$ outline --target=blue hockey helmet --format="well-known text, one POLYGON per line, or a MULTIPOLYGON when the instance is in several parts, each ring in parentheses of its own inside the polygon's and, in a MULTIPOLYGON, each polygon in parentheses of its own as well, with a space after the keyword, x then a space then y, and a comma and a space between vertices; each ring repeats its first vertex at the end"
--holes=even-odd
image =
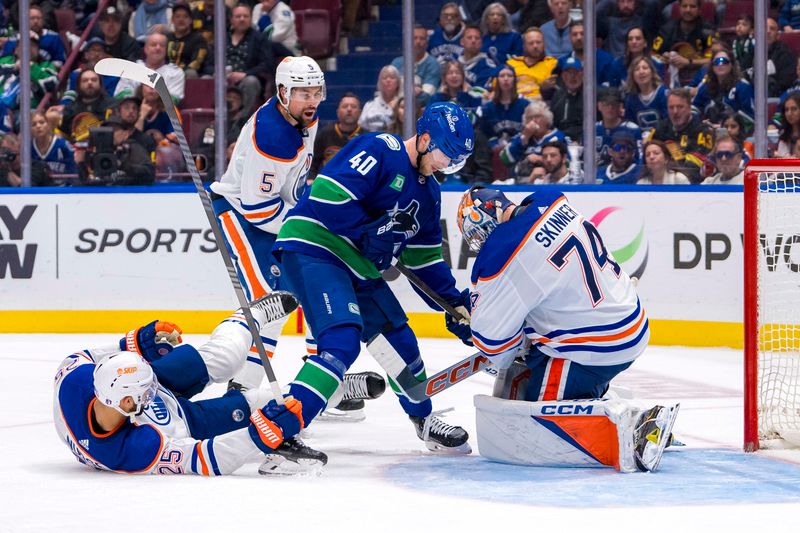
POLYGON ((470 119, 467 114, 459 105, 448 102, 443 102, 429 105, 417 122, 416 132, 418 136, 428 132, 431 139, 426 153, 438 149, 450 159, 450 164, 440 171, 445 174, 451 174, 461 169, 472 152, 474 143, 474 130, 470 119))

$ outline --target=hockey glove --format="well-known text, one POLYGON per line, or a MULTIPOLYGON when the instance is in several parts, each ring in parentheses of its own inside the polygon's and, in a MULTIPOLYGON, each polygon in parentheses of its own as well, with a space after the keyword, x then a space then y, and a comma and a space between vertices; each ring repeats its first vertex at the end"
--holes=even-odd
POLYGON ((445 314, 446 328, 463 342, 466 346, 473 346, 469 316, 471 311, 470 298, 470 293, 469 289, 465 289, 461 293, 459 301, 451 303, 464 318, 457 319, 448 313, 445 314))
POLYGON ((271 400, 264 408, 257 410, 251 415, 248 430, 251 438, 257 447, 265 453, 271 453, 286 439, 298 434, 304 428, 304 422, 302 416, 302 403, 291 396, 285 396, 285 405, 278 405, 275 400, 271 400))
POLYGON ((392 218, 387 214, 377 220, 365 226, 358 244, 358 247, 364 256, 374 264, 378 270, 382 272, 391 266, 394 253, 394 237, 392 228, 393 224, 392 218))
POLYGON ((120 349, 137 353, 141 355, 149 362, 155 361, 168 354, 183 341, 181 337, 182 332, 181 328, 173 323, 160 321, 154 321, 144 326, 129 332, 119 341, 120 349))

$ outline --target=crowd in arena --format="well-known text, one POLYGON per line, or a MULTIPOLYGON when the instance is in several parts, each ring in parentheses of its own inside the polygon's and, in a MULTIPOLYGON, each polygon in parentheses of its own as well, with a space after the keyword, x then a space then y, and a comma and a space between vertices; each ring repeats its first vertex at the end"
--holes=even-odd
MULTIPOLYGON (((413 111, 417 117, 430 102, 455 101, 471 115, 476 133, 474 154, 462 171, 447 180, 464 183, 495 182, 504 184, 577 183, 626 184, 697 184, 742 183, 744 164, 753 157, 754 95, 753 87, 754 27, 753 3, 734 0, 600 0, 593 15, 597 24, 596 76, 584 73, 584 16, 581 0, 442 1, 436 27, 413 27, 415 90, 413 111), (593 79, 597 86, 596 154, 583 151, 583 86, 593 79), (584 177, 582 161, 593 156, 598 170, 593 180, 584 177)), ((112 0, 97 14, 96 4, 79 0, 44 0, 30 7, 32 107, 36 108, 31 123, 33 185, 109 184, 124 185, 189 179, 167 114, 156 91, 128 80, 97 75, 92 68, 101 59, 112 56, 140 62, 162 74, 180 110, 187 79, 213 78, 214 0, 112 0), (109 149, 120 155, 112 173, 100 176, 91 160, 97 128, 108 130, 109 149), (74 14, 74 32, 60 32, 55 15, 66 7, 74 14), (78 60, 62 72, 70 47, 79 46, 78 60), (92 27, 85 41, 77 36, 87 27, 92 27)), ((225 53, 228 152, 248 117, 273 94, 275 65, 283 56, 303 54, 290 1, 265 0, 253 3, 226 2, 227 30, 225 53)), ((770 157, 800 157, 800 39, 800 0, 771 0, 766 29, 768 47, 768 94, 769 148, 770 157)), ((375 97, 365 102, 350 92, 338 101, 337 120, 320 126, 310 180, 338 149, 360 132, 383 131, 400 135, 406 110, 401 55, 375 73, 375 97)), ((16 2, 0 12, 0 186, 20 186, 19 54, 18 9, 16 2)), ((208 181, 214 178, 214 131, 212 122, 192 148, 208 181)), ((360 4, 370 0, 344 1, 346 24, 360 4)))

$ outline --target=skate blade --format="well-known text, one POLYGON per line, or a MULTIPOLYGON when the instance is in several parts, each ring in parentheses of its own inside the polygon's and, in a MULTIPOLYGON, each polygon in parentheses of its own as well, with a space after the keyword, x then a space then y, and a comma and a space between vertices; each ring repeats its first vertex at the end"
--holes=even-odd
POLYGON ((669 441, 669 437, 672 433, 672 429, 678 414, 680 404, 678 403, 668 409, 668 419, 661 431, 662 438, 660 439, 657 454, 657 458, 653 466, 647 471, 654 472, 659 468, 661 460, 663 457, 663 453, 669 441))
POLYGON ((289 460, 276 454, 269 456, 259 468, 258 473, 265 476, 284 477, 321 477, 324 465, 321 461, 311 459, 299 459, 296 461, 289 460))
POLYGON ((431 441, 425 442, 425 444, 428 450, 439 455, 464 455, 471 454, 472 450, 468 442, 456 447, 446 447, 431 441))
POLYGON ((366 419, 366 415, 363 409, 355 411, 341 411, 333 408, 325 411, 318 416, 316 420, 319 421, 325 421, 343 423, 356 423, 364 421, 366 419))

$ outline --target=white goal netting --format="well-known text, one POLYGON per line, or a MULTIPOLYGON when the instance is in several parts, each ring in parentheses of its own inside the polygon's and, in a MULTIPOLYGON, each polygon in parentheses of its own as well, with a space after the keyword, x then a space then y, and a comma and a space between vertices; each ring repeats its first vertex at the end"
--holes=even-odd
POLYGON ((758 224, 757 311, 758 331, 757 378, 758 435, 761 446, 780 446, 778 439, 795 444, 800 436, 800 172, 763 172, 759 174, 757 198, 758 224))

